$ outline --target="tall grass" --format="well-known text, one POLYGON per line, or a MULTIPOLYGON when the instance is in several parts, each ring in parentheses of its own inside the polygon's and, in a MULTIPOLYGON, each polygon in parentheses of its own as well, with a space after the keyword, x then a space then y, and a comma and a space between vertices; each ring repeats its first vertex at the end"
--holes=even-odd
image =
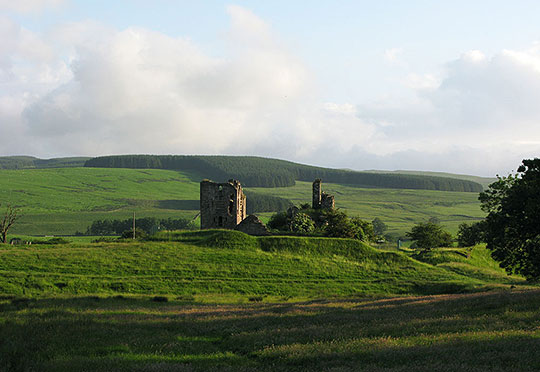
POLYGON ((524 284, 523 278, 506 276, 501 269, 491 268, 487 272, 484 266, 475 266, 474 262, 469 263, 469 271, 460 272, 454 268, 460 261, 449 261, 446 265, 425 263, 398 252, 379 251, 355 240, 322 238, 288 237, 253 237, 236 231, 210 230, 199 232, 160 233, 156 238, 164 241, 142 242, 107 242, 94 244, 82 243, 56 245, 0 246, 0 293, 8 295, 42 296, 47 295, 100 294, 161 294, 202 296, 223 294, 227 296, 246 295, 289 296, 305 298, 367 294, 375 295, 453 293, 524 284), (468 275, 471 270, 481 271, 483 275, 468 275))
POLYGON ((301 302, 214 305, 190 302, 172 297, 165 303, 152 302, 150 298, 101 297, 51 298, 24 300, 16 298, 0 300, 0 369, 7 371, 311 371, 534 371, 540 370, 540 291, 518 292, 505 292, 396 298, 358 298, 301 302))

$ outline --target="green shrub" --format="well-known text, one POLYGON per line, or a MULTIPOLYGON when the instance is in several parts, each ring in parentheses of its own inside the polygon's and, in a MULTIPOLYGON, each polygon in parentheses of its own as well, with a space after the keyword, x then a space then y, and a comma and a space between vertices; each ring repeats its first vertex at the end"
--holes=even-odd
POLYGON ((452 242, 452 235, 446 231, 438 224, 428 221, 429 222, 416 224, 406 235, 415 242, 417 247, 423 250, 429 250, 438 247, 451 246, 452 242))

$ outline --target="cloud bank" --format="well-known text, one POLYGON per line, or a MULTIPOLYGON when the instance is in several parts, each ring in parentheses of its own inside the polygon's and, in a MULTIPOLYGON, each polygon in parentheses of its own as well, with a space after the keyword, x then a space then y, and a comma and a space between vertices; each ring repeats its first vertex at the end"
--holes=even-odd
MULTIPOLYGON (((514 169, 523 157, 532 157, 540 150, 540 45, 524 50, 505 50, 489 58, 476 50, 465 53, 437 74, 409 75, 402 80, 410 93, 407 100, 389 98, 375 103, 323 102, 316 77, 264 21, 245 8, 230 5, 227 9, 232 24, 223 42, 225 52, 219 57, 208 54, 187 38, 172 37, 155 31, 135 27, 119 30, 90 21, 60 25, 45 34, 33 33, 6 17, 0 19, 0 39, 9 41, 0 45, 0 154, 28 154, 46 157, 56 156, 137 153, 172 154, 247 154, 277 157, 314 164, 355 169, 430 169, 490 175, 514 169)), ((394 49, 384 57, 394 59, 402 49, 394 49)))

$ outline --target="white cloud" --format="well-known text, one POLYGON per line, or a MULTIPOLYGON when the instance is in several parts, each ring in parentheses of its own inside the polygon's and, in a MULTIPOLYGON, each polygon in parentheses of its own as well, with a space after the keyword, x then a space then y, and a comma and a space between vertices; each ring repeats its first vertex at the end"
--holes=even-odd
POLYGON ((389 48, 391 49, 386 49, 384 52, 384 59, 386 63, 392 64, 396 63, 400 60, 399 59, 403 52, 403 48, 389 48))
MULTIPOLYGON (((4 141, 1 152, 24 152, 44 156, 79 154, 97 155, 111 153, 247 153, 290 158, 309 157, 322 144, 331 141, 346 149, 361 142, 365 144, 370 128, 358 119, 353 105, 335 105, 334 110, 317 100, 313 78, 302 62, 274 36, 270 27, 248 10, 235 6, 227 8, 231 18, 229 53, 220 58, 207 55, 188 39, 171 37, 157 32, 134 27, 119 31, 92 22, 70 23, 50 32, 50 39, 37 39, 55 53, 54 58, 42 54, 38 60, 49 68, 47 89, 39 88, 38 83, 23 85, 17 53, 12 50, 5 53, 10 64, 9 72, 18 82, 13 90, 22 89, 29 97, 18 106, 19 115, 11 116, 12 126, 17 126, 25 141, 4 141)), ((7 112, 0 110, 0 117, 7 117, 7 112)))
POLYGON ((540 49, 536 43, 531 49, 517 51, 505 50, 489 58, 479 51, 468 52, 446 66, 446 71, 439 80, 428 75, 410 75, 407 83, 416 93, 416 98, 395 103, 387 102, 375 105, 360 105, 359 114, 362 120, 372 123, 392 123, 381 127, 386 136, 382 148, 394 147, 394 151, 378 152, 388 157, 386 168, 398 167, 406 158, 412 164, 406 168, 427 164, 436 158, 436 163, 430 169, 454 169, 457 163, 463 171, 485 174, 501 173, 514 168, 523 158, 538 156, 540 137, 540 104, 540 49), (420 156, 415 160, 414 154, 424 154, 424 162, 420 156), (524 140, 528 142, 527 146, 522 145, 524 140))
MULTIPOLYGON (((313 76, 307 67, 276 35, 271 26, 246 9, 232 5, 226 9, 231 19, 224 54, 219 57, 209 55, 187 38, 174 37, 134 26, 120 31, 92 21, 64 24, 42 35, 31 32, 5 17, 0 21, 0 62, 0 153, 44 156, 95 155, 122 153, 225 154, 249 154, 276 157, 322 165, 360 169, 423 169, 474 173, 488 175, 514 169, 522 158, 537 155, 540 148, 540 47, 537 43, 527 50, 505 50, 490 57, 478 51, 467 52, 445 66, 445 71, 415 72, 405 71, 402 82, 409 95, 394 97, 390 94, 376 103, 323 102, 313 76)), ((401 50, 388 50, 387 57, 396 60, 401 50)))

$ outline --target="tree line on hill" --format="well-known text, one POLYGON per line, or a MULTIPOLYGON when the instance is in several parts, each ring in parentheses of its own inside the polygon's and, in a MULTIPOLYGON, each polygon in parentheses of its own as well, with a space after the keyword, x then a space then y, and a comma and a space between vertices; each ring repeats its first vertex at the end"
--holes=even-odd
POLYGON ((274 212, 286 210, 291 206, 292 206, 292 202, 288 199, 249 191, 244 191, 246 198, 246 210, 247 214, 252 214, 262 212, 274 212))
POLYGON ((86 167, 125 168, 146 168, 191 171, 202 175, 206 178, 217 180, 224 180, 232 178, 240 180, 244 186, 253 187, 287 187, 295 185, 295 181, 312 181, 316 178, 322 178, 326 182, 372 187, 407 189, 417 189, 468 192, 479 192, 483 189, 481 185, 473 181, 433 176, 361 172, 355 171, 325 168, 305 165, 282 160, 248 156, 204 156, 172 155, 123 155, 119 156, 106 156, 90 159, 84 163, 86 167))
POLYGON ((3 157, 0 157, 0 169, 18 170, 19 169, 32 169, 36 168, 40 169, 45 168, 57 168, 78 167, 82 167, 89 158, 87 157, 70 157, 64 158, 42 159, 29 156, 7 156, 3 157))
MULTIPOLYGON (((146 217, 142 218, 135 218, 135 227, 148 234, 152 234, 159 230, 194 230, 198 228, 194 222, 190 219, 182 219, 184 218, 174 219, 170 218, 166 219, 158 219, 154 217, 146 217)), ((129 233, 133 227, 133 219, 118 220, 118 219, 111 220, 106 219, 104 220, 96 220, 88 227, 85 233, 78 233, 81 235, 89 235, 93 236, 104 235, 122 235, 127 231, 129 236, 129 233)))

